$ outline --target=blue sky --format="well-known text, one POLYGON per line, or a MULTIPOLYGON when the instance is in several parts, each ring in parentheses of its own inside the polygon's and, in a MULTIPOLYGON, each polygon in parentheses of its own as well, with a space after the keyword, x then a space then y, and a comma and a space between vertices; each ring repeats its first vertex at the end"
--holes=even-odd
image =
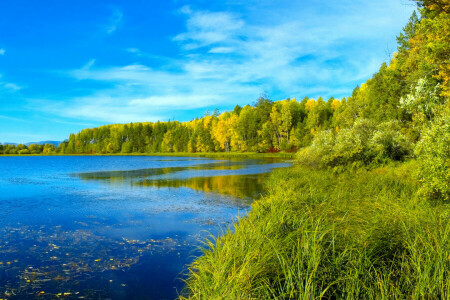
POLYGON ((252 104, 264 91, 272 100, 321 96, 325 98, 348 96, 354 87, 369 78, 396 49, 396 38, 416 6, 409 0, 327 0, 305 1, 245 0, 199 1, 168 0, 86 1, 82 0, 2 1, 0 12, 0 142, 25 142, 45 140, 62 140, 84 128, 114 123, 146 121, 189 120, 217 107, 221 111, 230 110, 236 105, 252 104))

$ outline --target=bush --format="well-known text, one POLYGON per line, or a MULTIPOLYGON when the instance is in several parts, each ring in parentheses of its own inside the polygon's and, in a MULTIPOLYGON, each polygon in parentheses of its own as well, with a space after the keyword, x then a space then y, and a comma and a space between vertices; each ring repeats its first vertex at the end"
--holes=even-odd
POLYGON ((329 156, 333 152, 333 148, 335 143, 335 135, 332 130, 320 131, 322 132, 317 133, 311 145, 298 153, 298 159, 302 164, 307 165, 313 167, 319 167, 323 166, 323 158, 329 156))
POLYGON ((450 116, 447 115, 439 118, 434 121, 429 129, 425 130, 415 149, 416 154, 420 163, 417 173, 417 177, 422 186, 419 190, 419 194, 432 199, 450 201, 450 116))
POLYGON ((352 128, 344 129, 337 132, 331 130, 319 132, 315 137, 310 147, 305 149, 299 153, 298 159, 301 164, 311 166, 320 167, 357 166, 384 163, 391 161, 402 161, 412 153, 412 144, 401 132, 401 127, 397 121, 391 121, 382 123, 376 127, 372 121, 365 119, 358 119, 352 128))
POLYGON ((30 154, 31 152, 27 149, 22 149, 21 151, 20 149, 18 153, 21 154, 30 154))
POLYGON ((377 130, 373 134, 369 142, 369 146, 373 160, 377 162, 385 162, 386 160, 401 161, 410 154, 412 153, 413 147, 412 143, 401 133, 401 128, 398 121, 389 121, 381 124, 377 126, 377 130))

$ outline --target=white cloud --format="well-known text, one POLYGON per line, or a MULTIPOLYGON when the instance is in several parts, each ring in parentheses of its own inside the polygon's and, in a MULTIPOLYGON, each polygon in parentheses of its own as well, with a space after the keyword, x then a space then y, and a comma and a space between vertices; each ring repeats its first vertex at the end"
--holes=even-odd
POLYGON ((82 68, 82 70, 88 70, 95 64, 96 60, 97 59, 92 59, 86 63, 82 68))
POLYGON ((215 48, 211 48, 208 52, 209 53, 217 53, 221 54, 230 53, 234 52, 234 49, 231 47, 213 47, 215 48))
POLYGON ((31 123, 31 121, 23 119, 12 117, 8 116, 0 115, 0 119, 3 119, 13 121, 20 122, 31 123))
POLYGON ((64 119, 52 118, 47 118, 43 117, 42 119, 43 119, 52 123, 57 123, 67 125, 72 125, 86 127, 93 127, 97 125, 98 124, 84 122, 70 121, 64 119))
POLYGON ((48 113, 74 119, 80 119, 110 123, 118 123, 166 120, 166 117, 155 114, 155 110, 150 106, 131 104, 132 100, 121 97, 112 97, 108 95, 100 94, 96 94, 88 97, 76 98, 64 103, 58 102, 50 102, 47 100, 35 100, 28 107, 38 110, 43 110, 48 113))
POLYGON ((0 49, 0 54, 1 56, 5 55, 5 51, 6 53, 5 49, 1 48, 0 49))
POLYGON ((142 54, 141 53, 140 49, 136 48, 128 48, 124 50, 127 52, 132 53, 138 55, 142 54))
POLYGON ((4 75, 0 74, 0 91, 3 90, 9 92, 15 92, 21 89, 22 89, 22 87, 16 84, 11 82, 7 82, 2 80, 3 76, 4 75))
POLYGON ((119 9, 115 8, 114 7, 112 14, 109 19, 109 23, 105 28, 105 30, 107 34, 111 34, 115 32, 118 28, 118 27, 122 25, 123 21, 123 14, 119 9))
POLYGON ((8 89, 15 91, 17 91, 23 88, 17 85, 18 84, 10 83, 4 83, 3 86, 8 89))
MULTIPOLYGON (((320 0, 316 4, 280 6, 279 2, 264 1, 260 4, 255 3, 255 11, 247 11, 248 16, 244 19, 239 13, 225 12, 197 11, 188 6, 181 8, 180 13, 186 20, 186 30, 176 35, 173 40, 179 47, 179 58, 156 58, 163 63, 163 68, 141 63, 120 66, 98 67, 92 61, 80 69, 72 70, 69 75, 79 80, 90 80, 109 84, 109 88, 57 105, 42 102, 42 109, 51 110, 65 116, 110 122, 151 121, 168 119, 174 110, 195 109, 252 103, 263 90, 267 91, 277 99, 288 97, 347 96, 356 84, 364 81, 374 73, 384 59, 384 50, 388 41, 395 41, 395 36, 405 23, 412 9, 384 0, 380 1, 344 0, 338 3, 320 0)), ((141 56, 151 56, 136 48, 127 48, 128 52, 141 56)))
POLYGON ((234 38, 235 33, 239 31, 245 24, 243 20, 230 13, 224 12, 195 12, 190 9, 183 9, 184 14, 188 16, 187 23, 186 22, 187 31, 174 37, 174 41, 178 42, 186 49, 190 50, 222 42, 226 42, 234 38))

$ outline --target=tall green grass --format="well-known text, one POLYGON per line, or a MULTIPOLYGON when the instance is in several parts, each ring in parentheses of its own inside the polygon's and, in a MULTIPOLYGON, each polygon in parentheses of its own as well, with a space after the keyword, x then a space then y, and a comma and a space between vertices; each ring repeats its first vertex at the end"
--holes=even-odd
POLYGON ((268 182, 269 196, 253 204, 249 215, 241 219, 221 237, 207 240, 203 254, 190 267, 190 273, 186 286, 185 297, 192 299, 427 299, 448 299, 450 295, 450 210, 448 205, 425 202, 415 196, 418 188, 411 177, 416 162, 387 166, 373 170, 361 170, 336 174, 323 170, 312 170, 299 166, 276 171, 268 182))

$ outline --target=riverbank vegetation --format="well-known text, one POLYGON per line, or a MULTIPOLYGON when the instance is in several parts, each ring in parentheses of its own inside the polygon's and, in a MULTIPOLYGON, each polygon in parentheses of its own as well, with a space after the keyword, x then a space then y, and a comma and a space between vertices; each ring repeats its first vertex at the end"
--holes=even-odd
POLYGON ((376 74, 333 110, 330 127, 311 128, 312 142, 298 151, 295 167, 275 171, 267 182, 268 196, 253 203, 248 216, 241 218, 220 237, 206 241, 203 255, 191 264, 184 297, 198 299, 449 299, 450 293, 450 22, 448 1, 430 0, 417 2, 420 16, 414 14, 398 38, 399 47, 389 64, 383 64, 376 74))
POLYGON ((347 171, 337 174, 327 171, 301 166, 275 172, 268 182, 269 197, 254 203, 248 216, 241 219, 219 239, 212 239, 207 242, 203 255, 191 265, 191 276, 187 283, 191 299, 312 299, 316 298, 335 299, 447 299, 450 291, 450 262, 449 258, 450 242, 450 211, 448 204, 425 201, 418 196, 419 186, 412 171, 417 169, 417 162, 412 161, 402 164, 394 163, 370 170, 347 171))

